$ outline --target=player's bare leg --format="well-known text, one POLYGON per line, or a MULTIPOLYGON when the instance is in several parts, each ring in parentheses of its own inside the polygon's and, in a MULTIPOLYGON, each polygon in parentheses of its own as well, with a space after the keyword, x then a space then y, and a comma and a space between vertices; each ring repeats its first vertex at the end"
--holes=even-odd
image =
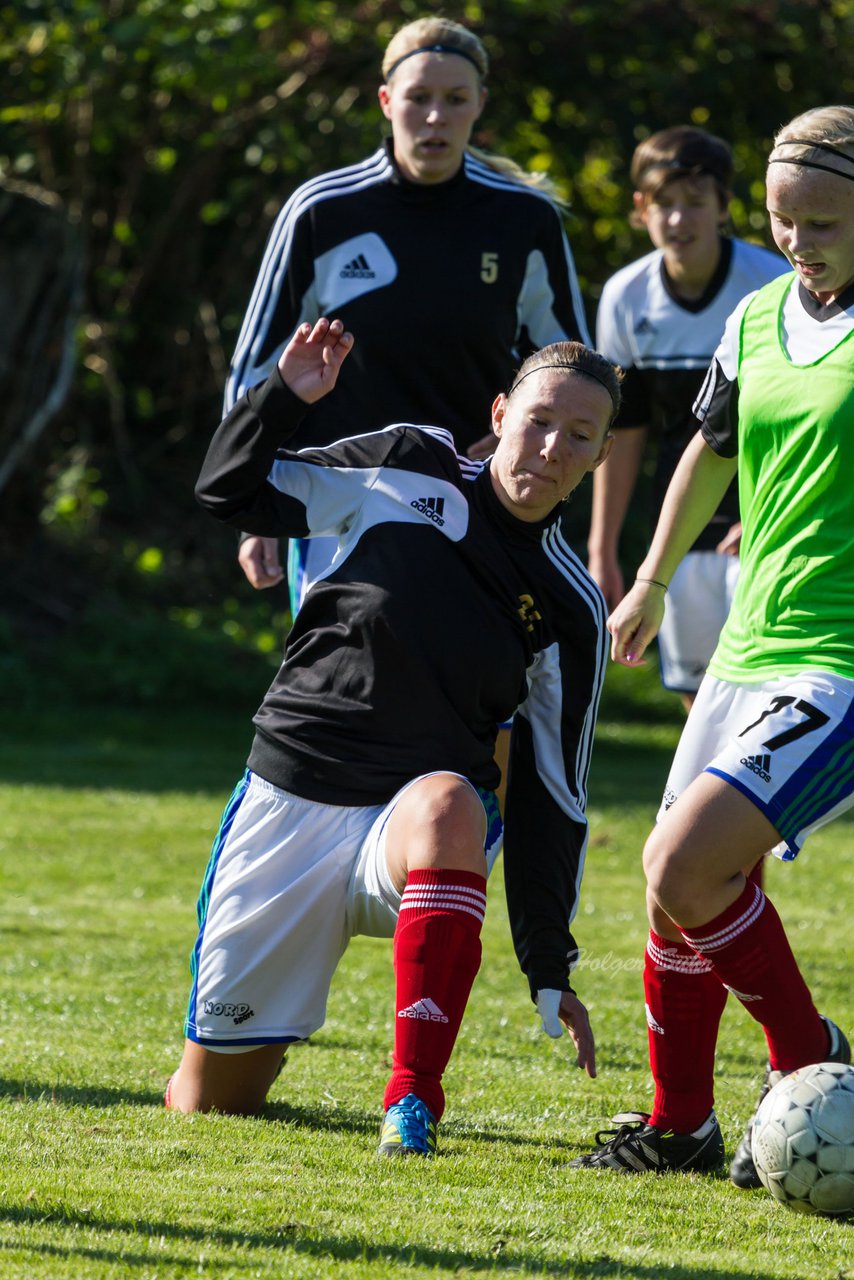
POLYGON ((410 870, 436 868, 470 871, 486 876, 484 841, 486 822, 483 806, 471 786, 458 775, 439 773, 420 780, 404 793, 389 820, 386 839, 387 862, 395 888, 402 893, 410 870))
POLYGON ((268 1092, 280 1069, 286 1046, 281 1044, 269 1044, 238 1054, 219 1053, 187 1039, 180 1066, 171 1079, 167 1090, 167 1105, 172 1109, 183 1112, 216 1110, 225 1114, 256 1115, 263 1105, 268 1092))

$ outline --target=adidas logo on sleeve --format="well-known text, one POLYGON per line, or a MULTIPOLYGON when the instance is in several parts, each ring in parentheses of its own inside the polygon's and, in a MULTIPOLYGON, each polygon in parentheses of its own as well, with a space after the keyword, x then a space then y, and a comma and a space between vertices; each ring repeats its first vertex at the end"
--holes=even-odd
POLYGON ((411 501, 410 506, 424 515, 441 528, 445 522, 443 515, 445 502, 445 498, 417 498, 411 501))

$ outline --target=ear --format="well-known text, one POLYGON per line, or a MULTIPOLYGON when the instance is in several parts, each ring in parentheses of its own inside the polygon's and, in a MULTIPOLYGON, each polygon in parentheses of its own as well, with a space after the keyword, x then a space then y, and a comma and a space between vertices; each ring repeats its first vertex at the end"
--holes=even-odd
POLYGON ((386 119, 391 119, 391 92, 388 84, 383 84, 379 86, 378 93, 379 102, 382 112, 386 119))
POLYGON ((488 91, 484 86, 480 92, 479 104, 475 118, 474 116, 475 121, 479 119, 485 107, 488 97, 488 91))
POLYGON ((609 455, 613 446, 614 438, 613 432, 609 430, 606 435, 601 449, 591 469, 595 471, 601 464, 605 462, 609 455))
POLYGON ((503 421, 507 410, 507 398, 505 393, 500 393, 494 400, 491 411, 491 416, 492 428, 496 437, 500 438, 503 421))
POLYGON ((647 224, 647 209, 646 200, 644 194, 639 191, 634 191, 632 199, 635 219, 637 224, 645 227, 647 224))

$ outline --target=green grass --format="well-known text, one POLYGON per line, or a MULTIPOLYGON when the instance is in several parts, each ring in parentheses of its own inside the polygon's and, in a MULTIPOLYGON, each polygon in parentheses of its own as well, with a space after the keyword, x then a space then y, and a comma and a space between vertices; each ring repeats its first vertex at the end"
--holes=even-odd
MULTIPOLYGON (((3 730, 0 742, 0 852, 4 871, 0 915, 0 1277, 4 1280, 296 1277, 555 1276, 631 1280, 831 1280, 854 1276, 854 1226, 786 1213, 763 1192, 740 1193, 722 1177, 624 1178, 567 1172, 566 1165, 614 1110, 650 1102, 640 963, 646 932, 639 856, 680 726, 679 712, 646 675, 614 672, 609 680, 591 787, 592 841, 576 933, 586 952, 576 982, 597 1030, 600 1076, 591 1082, 574 1068, 568 1042, 554 1044, 541 1034, 509 944, 500 870, 491 883, 483 965, 446 1081, 449 1103, 437 1162, 380 1162, 373 1156, 393 1029, 391 951, 387 942, 357 938, 336 975, 327 1024, 307 1046, 293 1049, 263 1118, 183 1117, 162 1110, 162 1088, 180 1053, 195 898, 214 829, 249 742, 248 716, 113 711, 33 716, 3 730)), ((850 926, 854 904, 850 824, 843 820, 814 837, 794 867, 771 866, 768 879, 821 1007, 851 1029, 850 926)), ((759 1029, 738 1006, 727 1009, 718 1061, 718 1111, 730 1151, 752 1106, 761 1072, 763 1042, 759 1029)))

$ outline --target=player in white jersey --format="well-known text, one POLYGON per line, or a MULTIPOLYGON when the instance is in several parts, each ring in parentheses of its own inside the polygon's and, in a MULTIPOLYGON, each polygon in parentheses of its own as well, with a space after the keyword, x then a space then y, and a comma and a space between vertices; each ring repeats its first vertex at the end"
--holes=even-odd
MULTIPOLYGON (((651 1065, 656 1088, 652 1112, 620 1117, 619 1129, 576 1164, 627 1172, 702 1169, 721 1163, 723 1144, 713 1107, 714 1060, 719 1020, 729 990, 764 1029, 770 1059, 762 1092, 801 1065, 824 1060, 850 1062, 850 1047, 840 1027, 818 1013, 772 903, 746 875, 767 849, 791 862, 809 832, 854 805, 854 507, 850 480, 851 424, 854 419, 854 107, 816 108, 793 120, 777 135, 766 172, 767 201, 773 237, 795 270, 747 298, 730 320, 695 409, 702 426, 680 461, 638 581, 609 619, 614 660, 636 666, 661 623, 666 584, 737 470, 743 525, 741 574, 730 614, 676 753, 662 811, 644 850, 651 927, 644 970, 651 1065)), ((740 1187, 758 1186, 748 1129, 733 1158, 729 1176, 740 1187)))
MULTIPOLYGON (((678 461, 697 427, 691 410, 730 313, 743 297, 787 270, 786 259, 759 246, 726 236, 733 166, 731 150, 724 141, 697 127, 677 126, 655 133, 634 150, 630 172, 634 188, 632 224, 646 229, 655 250, 620 270, 605 283, 597 315, 597 349, 624 369, 623 401, 611 456, 595 477, 587 564, 613 609, 625 593, 618 557, 619 538, 648 443, 654 442, 656 457, 652 504, 656 516, 678 461)), ((658 637, 662 684, 681 696, 685 710, 690 709, 730 606, 738 572, 739 523, 736 484, 732 484, 671 581, 667 613, 658 637)), ((632 553, 633 564, 641 558, 640 550, 632 553)))

